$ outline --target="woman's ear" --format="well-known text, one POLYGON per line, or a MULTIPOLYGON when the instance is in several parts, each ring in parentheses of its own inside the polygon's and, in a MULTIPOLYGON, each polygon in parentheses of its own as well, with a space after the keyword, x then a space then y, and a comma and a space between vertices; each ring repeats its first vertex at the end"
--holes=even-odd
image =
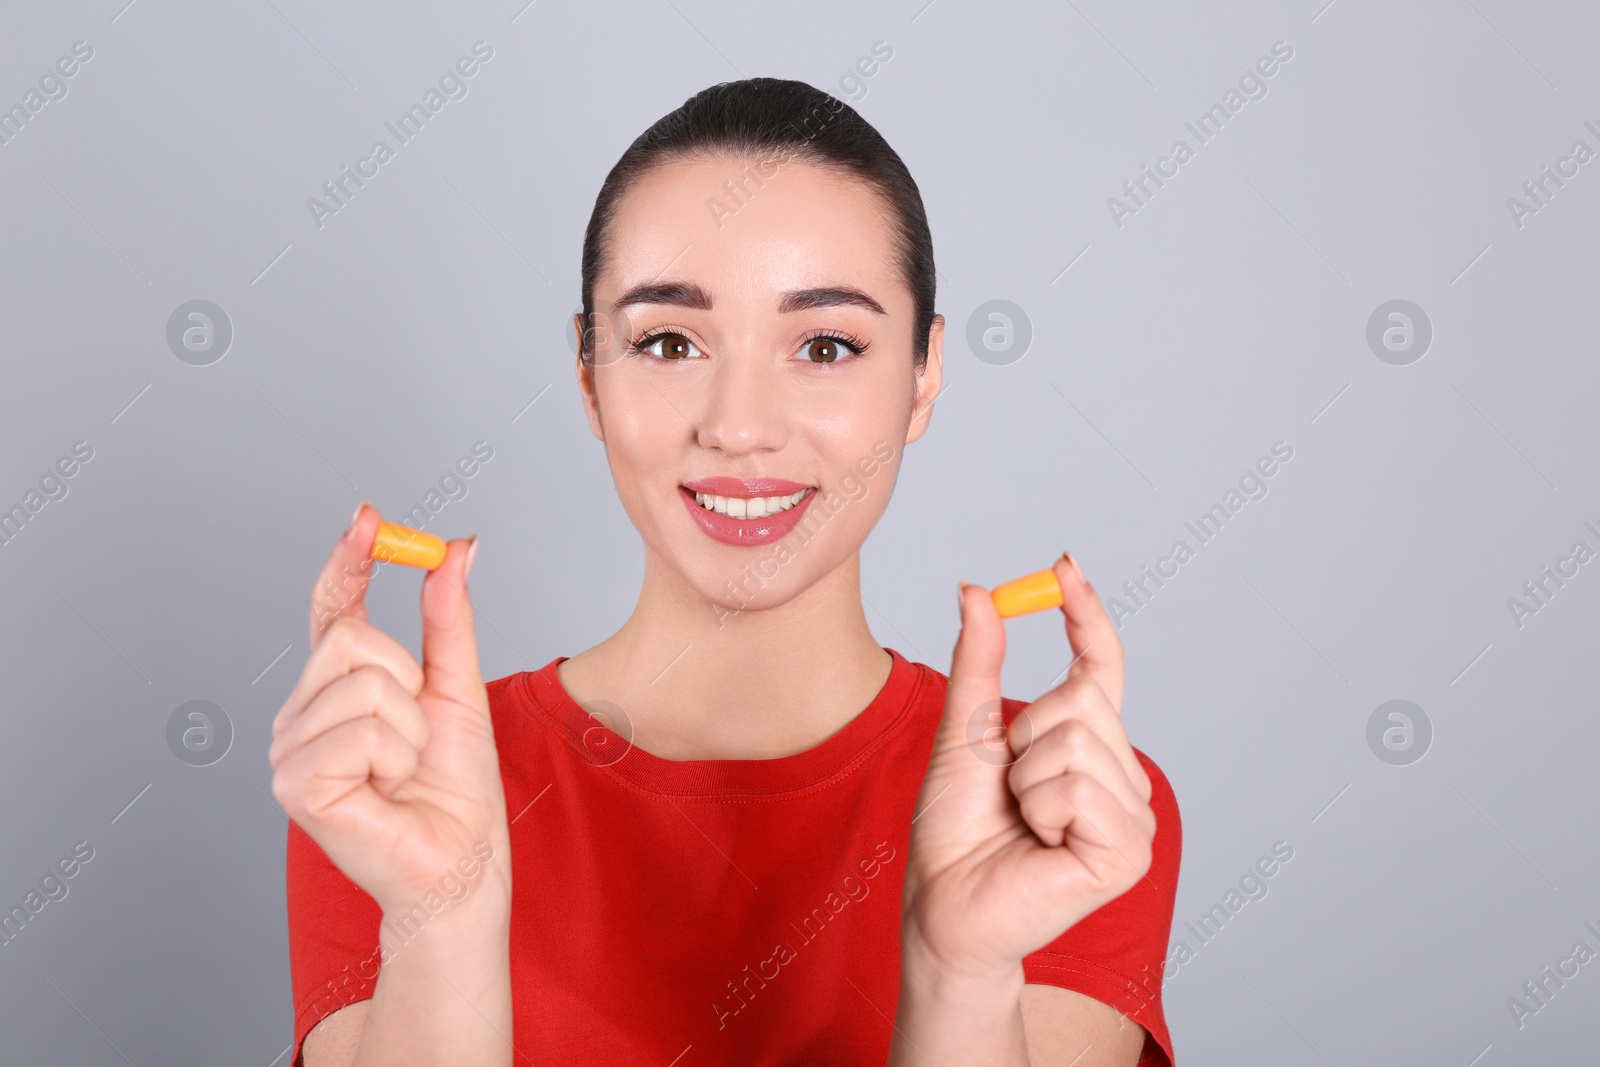
POLYGON ((929 330, 927 360, 921 372, 915 375, 915 393, 910 422, 907 429, 906 444, 917 441, 925 432, 931 419, 932 408, 942 389, 942 344, 945 322, 941 314, 933 317, 929 330))
POLYGON ((584 360, 584 322, 581 312, 573 315, 573 326, 576 332, 578 341, 578 355, 575 360, 575 370, 581 395, 592 434, 601 441, 605 440, 600 412, 593 365, 584 360))

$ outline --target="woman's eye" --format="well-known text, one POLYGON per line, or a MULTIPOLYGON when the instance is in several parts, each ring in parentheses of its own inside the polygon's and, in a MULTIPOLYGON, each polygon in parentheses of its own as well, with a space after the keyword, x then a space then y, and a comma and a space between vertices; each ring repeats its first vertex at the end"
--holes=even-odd
POLYGON ((853 353, 849 347, 829 337, 818 337, 807 342, 801 351, 804 357, 811 362, 827 364, 844 361, 853 353))
POLYGON ((658 358, 669 360, 683 359, 698 351, 692 343, 681 334, 665 333, 643 343, 642 350, 658 358))

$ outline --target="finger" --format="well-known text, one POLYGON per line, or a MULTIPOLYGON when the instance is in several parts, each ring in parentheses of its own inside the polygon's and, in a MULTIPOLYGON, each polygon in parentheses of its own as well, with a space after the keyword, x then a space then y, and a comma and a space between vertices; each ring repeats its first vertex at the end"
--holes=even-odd
POLYGON ((363 502, 358 508, 349 527, 336 543, 313 586, 309 603, 310 636, 313 647, 335 619, 346 616, 366 619, 364 596, 373 574, 374 565, 368 556, 382 515, 367 502, 363 502))
POLYGON ((397 641, 365 620, 351 615, 344 615, 333 620, 321 638, 314 645, 299 679, 274 720, 273 733, 275 737, 283 733, 319 693, 340 677, 367 665, 383 668, 413 698, 422 691, 423 670, 410 652, 397 641))
POLYGON ((1128 778, 1147 802, 1151 794, 1151 784, 1132 747, 1120 716, 1096 680, 1087 673, 1069 678, 1028 706, 1027 730, 1017 731, 1015 722, 1009 736, 1013 751, 1020 756, 1031 748, 1033 741, 1072 719, 1080 719, 1094 730, 1116 756, 1128 778))
POLYGON ((1147 872, 1151 857, 1150 845, 1154 830, 1154 817, 1144 805, 1141 812, 1126 809, 1104 784, 1090 774, 1072 773, 1040 782, 1017 799, 1025 821, 1044 845, 1052 847, 1070 843, 1073 853, 1103 881, 1135 881, 1147 872))
MULTIPOLYGON (((1005 648, 1005 629, 988 591, 981 586, 963 583, 960 590, 961 624, 953 655, 946 693, 945 710, 936 747, 939 751, 967 744, 969 729, 975 720, 983 730, 998 722, 1001 708, 1001 677, 1005 648)), ((974 759, 975 764, 985 766, 984 761, 974 759)))
POLYGON ((291 751, 274 771, 273 792, 291 818, 311 825, 325 820, 333 807, 354 818, 364 810, 373 826, 382 821, 379 810, 387 797, 416 771, 419 754, 393 727, 379 718, 367 716, 347 721, 291 751))
POLYGON ((1070 719, 1039 736, 1024 756, 1011 766, 1008 773, 1011 791, 1019 798, 1037 784, 1072 773, 1086 773, 1106 787, 1126 810, 1134 811, 1146 803, 1114 750, 1097 732, 1081 719, 1070 719))
POLYGON ((271 744, 267 758, 274 767, 290 751, 301 746, 342 723, 365 716, 375 716, 388 723, 414 748, 420 751, 426 746, 430 731, 428 721, 411 693, 407 692, 388 671, 379 666, 369 664, 341 676, 326 686, 271 744))
POLYGON ((475 637, 474 615, 467 584, 467 576, 478 538, 449 540, 445 562, 425 577, 422 588, 422 666, 426 691, 469 706, 487 708, 475 637))
POLYGON ((1063 594, 1062 610, 1066 621, 1066 632, 1074 657, 1068 675, 1087 674, 1095 679, 1120 715, 1123 693, 1123 648, 1114 624, 1105 611, 1096 592, 1083 575, 1080 567, 1070 554, 1055 562, 1054 569, 1063 594))

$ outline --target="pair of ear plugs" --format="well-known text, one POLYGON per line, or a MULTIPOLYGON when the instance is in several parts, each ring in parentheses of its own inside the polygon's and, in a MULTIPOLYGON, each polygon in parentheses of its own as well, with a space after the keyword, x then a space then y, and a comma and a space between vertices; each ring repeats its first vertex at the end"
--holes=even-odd
POLYGON ((1042 570, 1001 584, 991 591, 991 597, 1000 616, 1006 618, 1060 607, 1063 603, 1063 593, 1053 568, 1042 570))
MULTIPOLYGON (((384 520, 380 523, 371 552, 372 558, 381 562, 393 562, 432 571, 442 564, 447 554, 447 544, 435 535, 384 520)), ((1057 608, 1063 604, 1063 593, 1052 567, 998 585, 990 593, 999 615, 1005 618, 1057 608)))
POLYGON ((447 554, 447 543, 435 535, 387 521, 381 521, 370 554, 372 559, 381 562, 394 562, 431 571, 443 563, 447 554))

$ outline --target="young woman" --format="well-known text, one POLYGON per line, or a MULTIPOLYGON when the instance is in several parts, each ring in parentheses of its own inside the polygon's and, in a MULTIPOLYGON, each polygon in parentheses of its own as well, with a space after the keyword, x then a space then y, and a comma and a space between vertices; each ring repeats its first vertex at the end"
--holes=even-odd
POLYGON ((985 588, 960 586, 961 629, 948 676, 876 643, 858 590, 860 547, 887 505, 905 448, 926 432, 942 377, 943 318, 935 314, 932 244, 918 189, 895 151, 850 107, 800 82, 756 78, 703 90, 631 144, 602 186, 584 242, 577 379, 592 431, 604 444, 618 493, 646 548, 639 603, 618 632, 592 649, 486 684, 480 674, 467 581, 478 539, 451 541, 445 563, 423 579, 421 662, 367 620, 363 600, 379 513, 364 503, 331 554, 311 596, 312 655, 274 723, 274 793, 290 815, 288 890, 297 1062, 309 1066, 592 1062, 670 1067, 710 1064, 1151 1065, 1172 1063, 1159 994, 1178 871, 1179 811, 1164 775, 1123 733, 1121 643, 1072 557, 1055 562, 1072 665, 1063 683, 1029 705, 1000 696, 1004 627, 985 588))

